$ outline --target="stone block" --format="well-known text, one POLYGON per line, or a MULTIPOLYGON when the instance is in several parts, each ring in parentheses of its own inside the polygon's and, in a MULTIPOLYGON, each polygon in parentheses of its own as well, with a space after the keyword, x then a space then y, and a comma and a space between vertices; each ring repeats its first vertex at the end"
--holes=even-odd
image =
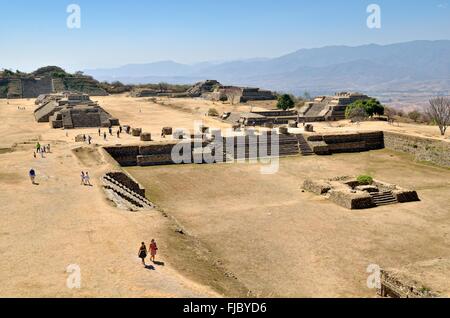
POLYGON ((151 134, 152 133, 142 133, 140 137, 140 140, 143 141, 152 141, 151 134))

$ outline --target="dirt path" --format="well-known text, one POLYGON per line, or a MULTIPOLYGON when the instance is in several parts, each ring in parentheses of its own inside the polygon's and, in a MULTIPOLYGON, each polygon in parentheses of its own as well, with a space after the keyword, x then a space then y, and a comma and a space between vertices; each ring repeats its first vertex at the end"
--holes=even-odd
POLYGON ((216 297, 221 296, 209 287, 202 286, 180 275, 168 260, 163 266, 155 266, 155 270, 144 269, 136 255, 141 241, 148 242, 155 237, 160 244, 160 258, 164 261, 171 251, 166 249, 168 241, 177 239, 171 221, 156 211, 133 213, 119 210, 106 201, 99 179, 108 166, 95 150, 85 151, 77 158, 73 150, 80 146, 62 139, 57 142, 53 130, 47 136, 48 126, 35 124, 31 114, 32 104, 25 101, 12 101, 8 104, 2 100, 0 107, 2 146, 5 150, 0 153, 0 196, 2 225, 0 232, 0 297, 216 297), (65 283, 69 275, 66 270, 70 264, 77 264, 81 270, 81 289, 69 289, 65 283), (46 154, 45 158, 33 158, 33 148, 37 137, 43 144, 52 143, 52 154, 46 154), (94 187, 80 186, 80 170, 89 170, 94 187), (38 186, 32 186, 27 174, 31 167, 36 170, 38 186), (17 105, 27 104, 27 111, 17 111, 17 105))

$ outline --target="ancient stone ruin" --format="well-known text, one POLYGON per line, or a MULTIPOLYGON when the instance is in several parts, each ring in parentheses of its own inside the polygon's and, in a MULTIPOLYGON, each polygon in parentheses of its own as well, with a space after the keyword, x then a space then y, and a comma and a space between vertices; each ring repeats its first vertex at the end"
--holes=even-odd
POLYGON ((275 100, 276 96, 270 91, 266 90, 262 90, 258 88, 243 87, 229 86, 217 86, 213 92, 209 94, 205 94, 204 97, 215 101, 227 101, 233 104, 236 103, 246 103, 247 101, 270 100, 275 100))
POLYGON ((69 74, 59 67, 53 66, 48 66, 39 69, 31 73, 16 73, 8 74, 5 72, 0 72, 0 98, 16 99, 19 98, 36 98, 40 95, 54 93, 66 90, 74 90, 94 96, 104 96, 109 94, 101 87, 100 83, 91 77, 81 74, 69 74))
POLYGON ((336 93, 334 96, 320 96, 315 98, 313 102, 306 103, 299 111, 299 117, 300 121, 307 122, 323 121, 328 120, 332 121, 345 119, 345 113, 347 106, 358 100, 366 100, 370 98, 369 96, 358 93, 348 92, 336 93))
POLYGON ((145 198, 145 189, 135 180, 129 175, 123 172, 109 172, 102 177, 103 188, 109 200, 115 203, 117 207, 123 209, 131 211, 136 211, 153 208, 155 206, 145 198))
POLYGON ((227 86, 222 85, 221 83, 215 80, 206 80, 195 84, 184 93, 171 95, 174 97, 200 97, 215 101, 227 101, 233 104, 236 103, 244 103, 253 100, 273 100, 277 97, 270 91, 247 87, 227 86))
POLYGON ((110 127, 119 125, 119 120, 114 118, 96 103, 91 100, 89 95, 69 92, 63 92, 61 93, 44 95, 39 97, 35 102, 39 105, 34 112, 35 117, 38 122, 49 122, 52 128, 61 128, 68 129, 94 127, 110 127))
POLYGON ((363 182, 351 177, 340 177, 326 180, 314 180, 308 179, 304 181, 303 189, 318 195, 324 196, 333 202, 348 209, 366 209, 386 205, 409 202, 420 201, 417 192, 413 190, 404 189, 396 185, 390 184, 375 180, 368 183, 363 182))
POLYGON ((380 287, 378 293, 380 297, 401 298, 426 298, 449 297, 450 293, 449 286, 450 259, 446 258, 440 258, 409 264, 401 268, 391 269, 381 269, 381 276, 380 287))

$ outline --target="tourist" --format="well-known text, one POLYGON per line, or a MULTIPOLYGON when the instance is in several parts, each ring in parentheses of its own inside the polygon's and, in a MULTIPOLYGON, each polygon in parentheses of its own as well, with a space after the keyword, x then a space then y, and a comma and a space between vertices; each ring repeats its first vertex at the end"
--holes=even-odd
POLYGON ((36 184, 35 181, 36 174, 34 169, 32 168, 29 172, 29 176, 32 183, 34 185, 36 184))
POLYGON ((122 126, 119 126, 119 130, 121 134, 122 132, 122 126))
POLYGON ((157 253, 158 248, 155 240, 153 239, 151 240, 150 249, 150 253, 151 255, 150 260, 153 262, 155 262, 155 257, 157 253))
POLYGON ((98 135, 101 136, 101 129, 99 127, 98 131, 98 135))
POLYGON ((91 142, 92 138, 89 134, 88 139, 88 144, 91 145, 91 142))
POLYGON ((112 128, 110 127, 108 129, 109 131, 109 133, 112 137, 112 128))
POLYGON ((105 131, 103 136, 105 141, 106 141, 107 136, 105 131))
POLYGON ((37 142, 36 146, 36 150, 39 154, 41 146, 39 142, 37 142))
POLYGON ((89 173, 87 171, 85 174, 84 180, 85 178, 85 184, 89 186, 91 186, 89 173))
POLYGON ((82 171, 80 176, 81 180, 80 186, 81 185, 85 185, 85 176, 83 171, 82 171))
POLYGON ((120 138, 120 133, 118 129, 117 132, 117 138, 120 138))
POLYGON ((146 256, 147 258, 147 249, 144 242, 142 242, 141 245, 140 249, 139 247, 138 257, 142 259, 142 262, 144 266, 146 266, 145 261, 146 256))

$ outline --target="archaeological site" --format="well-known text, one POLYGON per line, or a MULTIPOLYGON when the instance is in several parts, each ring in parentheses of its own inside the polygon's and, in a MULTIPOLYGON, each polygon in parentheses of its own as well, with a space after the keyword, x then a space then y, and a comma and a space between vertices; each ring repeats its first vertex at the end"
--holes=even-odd
POLYGON ((65 313, 66 308, 78 315, 90 311, 81 305, 98 303, 113 311, 131 298, 132 314, 172 315, 194 314, 208 316, 280 315, 281 309, 296 313, 329 311, 362 314, 373 308, 382 316, 397 306, 404 315, 417 308, 413 302, 437 304, 450 297, 450 37, 449 0, 366 3, 362 1, 178 1, 38 1, 2 1, 0 68, 0 298, 11 301, 13 313, 28 307, 34 315, 46 312, 65 313), (39 310, 48 303, 49 310, 39 310))

